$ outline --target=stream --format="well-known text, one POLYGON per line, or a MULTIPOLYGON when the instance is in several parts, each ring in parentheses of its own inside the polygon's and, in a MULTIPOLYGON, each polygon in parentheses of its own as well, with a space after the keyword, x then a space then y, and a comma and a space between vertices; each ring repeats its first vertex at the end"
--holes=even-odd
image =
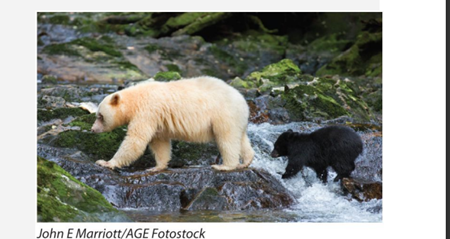
MULTIPOLYGON (((296 122, 283 125, 272 125, 268 123, 258 124, 250 124, 248 128, 249 136, 256 154, 253 162, 250 167, 265 170, 272 174, 275 178, 295 196, 297 202, 290 209, 276 210, 220 211, 200 211, 160 212, 131 209, 123 209, 129 216, 137 221, 143 221, 156 222, 160 221, 185 222, 194 221, 199 222, 203 221, 214 222, 246 222, 250 221, 257 222, 382 222, 382 199, 373 199, 367 202, 359 202, 344 195, 339 182, 332 182, 336 174, 330 167, 328 182, 325 186, 316 176, 314 171, 309 168, 304 168, 302 172, 287 180, 281 179, 281 175, 284 171, 288 161, 284 157, 275 159, 270 157, 270 153, 273 148, 273 143, 280 134, 289 129, 296 131, 311 132, 323 126, 309 122, 296 122)), ((352 176, 381 182, 381 147, 382 141, 381 137, 374 137, 372 131, 358 132, 364 143, 364 151, 356 160, 356 168, 352 176)))

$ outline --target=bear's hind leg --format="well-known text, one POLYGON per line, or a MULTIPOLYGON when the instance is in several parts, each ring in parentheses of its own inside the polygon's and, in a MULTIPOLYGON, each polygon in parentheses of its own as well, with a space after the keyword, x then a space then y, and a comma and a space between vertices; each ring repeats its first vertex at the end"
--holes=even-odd
POLYGON ((147 170, 147 171, 154 172, 160 171, 166 169, 170 160, 171 156, 171 142, 170 140, 166 140, 158 139, 154 138, 150 143, 150 147, 155 157, 156 165, 155 167, 148 169, 147 170))
POLYGON ((326 182, 327 184, 328 172, 326 168, 325 169, 321 169, 315 170, 316 173, 318 178, 325 184, 326 182))
POLYGON ((238 167, 239 163, 240 142, 239 137, 230 137, 231 133, 229 132, 224 135, 229 137, 220 136, 220 134, 216 136, 216 143, 223 160, 223 164, 221 165, 212 165, 213 168, 220 171, 227 171, 234 170, 238 167))
POLYGON ((352 172, 355 168, 355 163, 352 161, 347 161, 345 164, 345 160, 343 163, 334 165, 332 166, 335 171, 337 172, 337 176, 334 178, 334 182, 336 182, 343 178, 349 178, 352 172))
POLYGON ((253 160, 255 153, 252 147, 251 148, 250 140, 249 140, 247 135, 246 132, 244 132, 241 141, 241 150, 240 155, 243 161, 243 163, 239 165, 238 164, 238 168, 245 168, 249 166, 253 160))

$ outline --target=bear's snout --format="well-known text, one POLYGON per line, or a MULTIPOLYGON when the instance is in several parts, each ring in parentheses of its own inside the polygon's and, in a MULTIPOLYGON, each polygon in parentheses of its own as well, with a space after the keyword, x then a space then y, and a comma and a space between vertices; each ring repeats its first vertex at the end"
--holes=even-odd
POLYGON ((271 153, 271 157, 275 158, 278 157, 279 157, 279 153, 274 149, 271 153))
POLYGON ((91 132, 94 133, 101 133, 101 130, 100 130, 94 126, 91 128, 91 132))

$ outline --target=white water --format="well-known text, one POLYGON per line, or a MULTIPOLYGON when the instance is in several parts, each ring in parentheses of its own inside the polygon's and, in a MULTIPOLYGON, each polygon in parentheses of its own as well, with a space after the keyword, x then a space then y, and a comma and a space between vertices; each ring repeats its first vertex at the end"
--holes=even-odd
MULTIPOLYGON (((281 175, 285 170, 287 163, 287 158, 271 158, 270 153, 273 148, 273 143, 281 133, 289 129, 299 132, 311 132, 323 126, 314 123, 304 122, 297 122, 284 125, 272 125, 265 123, 257 125, 251 124, 248 129, 249 135, 256 154, 251 167, 263 169, 269 172, 277 178, 288 190, 292 192, 297 201, 296 205, 286 211, 298 216, 297 221, 318 222, 382 222, 382 200, 372 200, 368 202, 359 202, 344 195, 338 183, 332 182, 336 174, 329 167, 329 174, 328 183, 325 185, 319 181, 314 171, 309 168, 305 168, 294 177, 287 180, 281 179, 281 175)), ((374 176, 373 170, 367 173, 364 171, 358 173, 358 165, 362 165, 376 167, 381 167, 381 162, 378 162, 374 163, 374 159, 381 160, 381 146, 375 147, 369 141, 362 139, 365 143, 363 152, 356 161, 359 162, 355 171, 358 176, 362 176, 379 181, 379 176, 374 176)))

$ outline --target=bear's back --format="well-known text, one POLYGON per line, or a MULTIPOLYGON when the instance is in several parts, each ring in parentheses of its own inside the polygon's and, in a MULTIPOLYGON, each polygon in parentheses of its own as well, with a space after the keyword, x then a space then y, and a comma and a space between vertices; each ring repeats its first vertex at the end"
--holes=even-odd
POLYGON ((350 128, 345 126, 327 126, 311 133, 311 138, 315 143, 315 144, 319 145, 321 149, 330 153, 337 153, 335 152, 350 150, 358 154, 362 152, 363 146, 362 141, 359 135, 350 128))

